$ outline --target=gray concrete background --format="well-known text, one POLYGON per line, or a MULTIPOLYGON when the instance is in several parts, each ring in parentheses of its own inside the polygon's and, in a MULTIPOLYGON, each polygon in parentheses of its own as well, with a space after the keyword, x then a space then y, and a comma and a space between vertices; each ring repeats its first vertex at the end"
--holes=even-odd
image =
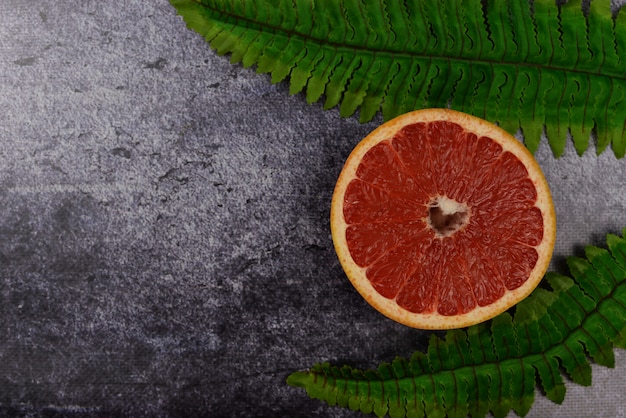
MULTIPOLYGON (((374 312, 348 284, 334 255, 328 227, 328 213, 333 184, 349 151, 380 119, 362 126, 353 118, 341 119, 336 109, 324 112, 319 104, 307 105, 303 95, 289 96, 287 84, 271 85, 268 77, 229 63, 228 58, 217 56, 199 36, 188 30, 167 1, 1 0, 0 15, 0 414, 11 416, 358 416, 350 412, 325 406, 283 383, 289 373, 321 361, 368 367, 423 348, 429 334, 397 325, 374 312)), ((586 243, 602 244, 606 232, 619 232, 626 224, 625 161, 618 161, 608 152, 597 158, 592 151, 581 158, 569 146, 565 156, 556 161, 544 143, 537 155, 554 193, 559 228, 553 268, 562 272, 566 255, 579 254, 586 243)), ((530 417, 626 417, 626 409, 620 404, 625 391, 626 354, 617 350, 615 370, 594 367, 594 385, 588 389, 569 383, 565 404, 559 407, 538 394, 530 417)))

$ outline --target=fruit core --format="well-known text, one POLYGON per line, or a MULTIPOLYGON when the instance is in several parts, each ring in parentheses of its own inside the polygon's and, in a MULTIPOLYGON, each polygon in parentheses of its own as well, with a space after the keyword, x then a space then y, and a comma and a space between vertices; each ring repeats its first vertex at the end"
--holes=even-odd
POLYGON ((432 200, 428 206, 428 217, 427 224, 433 229, 436 237, 442 238, 449 237, 464 227, 469 223, 470 213, 470 209, 466 204, 458 202, 445 196, 441 196, 432 200))

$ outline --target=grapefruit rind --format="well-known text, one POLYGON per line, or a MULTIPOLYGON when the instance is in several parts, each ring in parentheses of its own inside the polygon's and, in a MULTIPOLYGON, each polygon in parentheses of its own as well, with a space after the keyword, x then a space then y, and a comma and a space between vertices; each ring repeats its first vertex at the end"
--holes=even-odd
POLYGON ((495 125, 482 119, 455 110, 434 108, 414 111, 397 117, 381 125, 364 138, 351 152, 338 179, 332 198, 330 220, 332 238, 337 255, 346 275, 356 289, 366 301, 381 313, 391 319, 410 327, 433 330, 462 328, 486 321, 507 310, 528 296, 540 282, 547 271, 552 255, 556 234, 556 219, 553 202, 547 181, 540 167, 528 149, 512 135, 495 125), (365 153, 378 143, 391 138, 406 125, 421 122, 427 123, 437 121, 448 121, 456 123, 479 137, 484 136, 494 139, 506 151, 510 151, 521 161, 528 171, 528 176, 536 188, 537 194, 536 207, 540 209, 543 219, 543 240, 535 248, 538 254, 538 259, 527 280, 517 289, 507 291, 501 298, 486 306, 479 306, 464 314, 445 316, 436 312, 424 314, 410 312, 397 304, 394 300, 385 298, 374 289, 366 275, 366 268, 358 266, 351 256, 346 237, 347 224, 344 218, 344 197, 348 185, 352 179, 356 178, 356 171, 365 153))

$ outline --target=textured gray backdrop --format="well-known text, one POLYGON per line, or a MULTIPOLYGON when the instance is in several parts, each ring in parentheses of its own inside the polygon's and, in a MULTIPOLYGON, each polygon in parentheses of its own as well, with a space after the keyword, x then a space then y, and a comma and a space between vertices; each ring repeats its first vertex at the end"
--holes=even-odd
MULTIPOLYGON (((322 360, 368 367, 423 347, 430 334, 394 324, 366 305, 345 279, 333 251, 327 223, 333 184, 350 149, 379 122, 361 125, 354 118, 340 119, 337 110, 323 111, 319 104, 308 105, 302 95, 289 96, 287 83, 272 85, 267 77, 218 57, 198 35, 188 30, 167 1, 1 0, 0 11, 0 414, 30 416, 358 416, 308 399, 304 392, 285 385, 286 375, 322 360)), ((597 158, 591 151, 580 159, 569 146, 564 157, 556 161, 544 144, 537 155, 553 190, 558 217, 558 236, 553 268, 563 272, 565 255, 579 254, 586 243, 602 244, 606 232, 619 232, 626 224, 625 161, 617 161, 609 151, 597 158)), ((594 367, 593 387, 585 388, 569 383, 564 406, 553 405, 539 393, 530 417, 625 417, 622 399, 625 392, 626 353, 617 351, 617 370, 594 367)))

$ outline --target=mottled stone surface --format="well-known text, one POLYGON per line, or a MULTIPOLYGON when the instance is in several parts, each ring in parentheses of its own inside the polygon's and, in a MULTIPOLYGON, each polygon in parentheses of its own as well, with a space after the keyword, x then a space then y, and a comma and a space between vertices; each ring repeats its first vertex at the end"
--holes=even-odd
MULTIPOLYGON (((218 57, 198 35, 188 30, 167 1, 3 0, 0 9, 0 414, 60 416, 357 416, 351 412, 325 406, 284 383, 289 373, 321 361, 369 367, 424 347, 430 333, 407 329, 380 316, 359 297, 345 278, 334 255, 328 227, 329 205, 334 183, 348 152, 380 119, 362 126, 355 118, 341 119, 336 109, 323 111, 320 104, 308 105, 302 95, 289 96, 287 83, 272 85, 267 77, 218 57)), ((554 191, 559 231, 553 268, 563 271, 565 255, 581 254, 584 243, 602 244, 606 232, 619 232, 626 223, 626 163, 606 153, 597 158, 591 151, 580 159, 569 146, 564 157, 556 161, 544 143, 537 156, 554 191)), ((584 389, 569 382, 565 404, 558 408, 539 393, 531 417, 624 416, 623 398, 626 354, 616 352, 617 371, 594 366, 594 387, 584 389)))

